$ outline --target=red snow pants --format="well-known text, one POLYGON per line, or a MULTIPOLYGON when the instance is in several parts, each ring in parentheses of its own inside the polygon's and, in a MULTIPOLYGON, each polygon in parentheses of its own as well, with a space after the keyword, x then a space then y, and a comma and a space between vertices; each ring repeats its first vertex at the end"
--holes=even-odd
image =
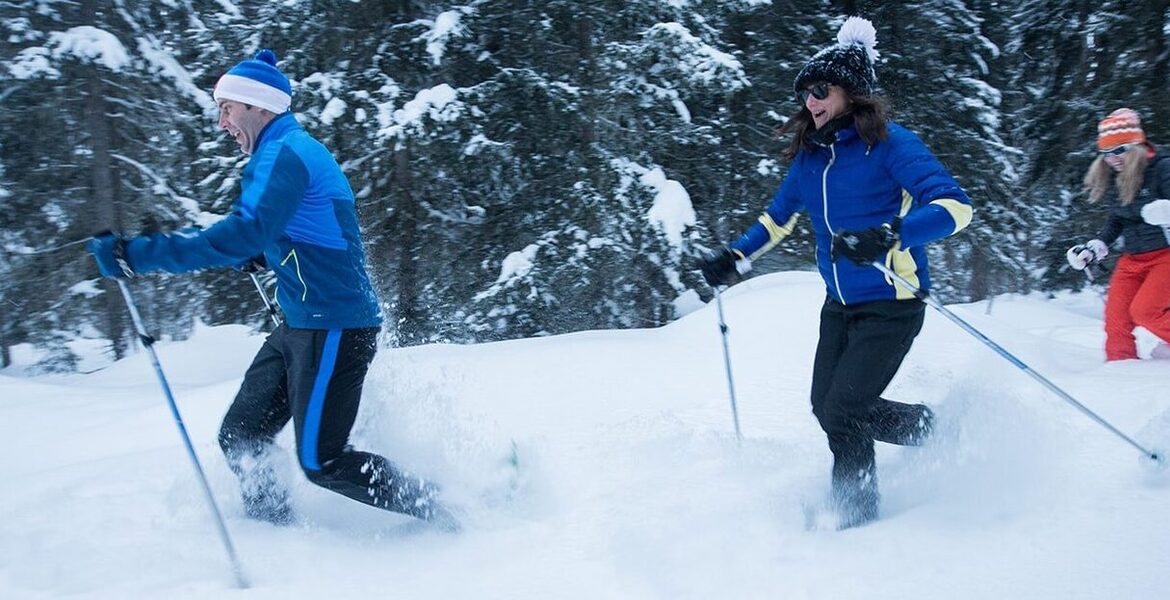
POLYGON ((1138 358, 1134 333, 1135 326, 1143 327, 1170 344, 1170 248, 1159 250, 1137 254, 1122 254, 1116 266, 1109 285, 1105 310, 1106 359, 1110 361, 1138 358))

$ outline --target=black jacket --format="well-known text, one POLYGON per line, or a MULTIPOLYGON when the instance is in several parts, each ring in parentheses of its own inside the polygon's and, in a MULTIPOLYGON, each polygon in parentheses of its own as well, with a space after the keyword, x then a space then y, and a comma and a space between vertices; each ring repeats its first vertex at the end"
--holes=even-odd
POLYGON ((1136 254, 1158 250, 1170 247, 1169 234, 1166 228, 1148 224, 1141 217, 1141 208, 1154 200, 1170 198, 1170 156, 1159 152, 1151 161, 1145 172, 1142 187, 1132 203, 1122 206, 1114 189, 1108 196, 1111 203, 1108 222, 1097 237, 1110 246, 1119 238, 1123 238, 1122 252, 1136 254))

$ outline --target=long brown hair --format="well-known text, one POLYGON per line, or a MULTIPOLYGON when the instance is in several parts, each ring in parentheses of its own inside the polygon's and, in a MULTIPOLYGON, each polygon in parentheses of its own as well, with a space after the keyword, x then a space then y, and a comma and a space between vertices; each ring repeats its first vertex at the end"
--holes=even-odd
POLYGON ((1144 175, 1149 161, 1148 150, 1146 144, 1136 144, 1123 154, 1123 168, 1116 172, 1106 161, 1104 156, 1100 155, 1093 161, 1085 175, 1083 183, 1084 189, 1088 194, 1088 202, 1095 203, 1100 201, 1112 184, 1116 183, 1120 203, 1124 206, 1132 203, 1143 183, 1144 175))
MULTIPOLYGON (((848 113, 853 115, 855 126, 861 138, 870 146, 889 137, 886 125, 889 111, 888 104, 884 97, 875 95, 871 96, 856 95, 847 88, 843 88, 846 94, 848 113)), ((803 103, 800 108, 779 130, 780 135, 794 133, 789 145, 782 153, 783 158, 790 161, 802 150, 813 147, 812 137, 816 130, 812 115, 803 103)))

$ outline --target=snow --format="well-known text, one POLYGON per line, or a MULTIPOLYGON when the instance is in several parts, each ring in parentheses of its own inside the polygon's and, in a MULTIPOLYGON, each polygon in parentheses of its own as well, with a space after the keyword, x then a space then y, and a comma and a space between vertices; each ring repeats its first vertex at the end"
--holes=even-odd
POLYGON ((379 129, 379 136, 391 138, 405 136, 408 130, 423 127, 423 118, 427 117, 436 122, 448 122, 456 119, 463 114, 463 104, 458 101, 458 92, 446 83, 421 90, 401 108, 393 111, 393 121, 379 129))
POLYGON ((645 172, 640 179, 643 184, 655 190, 655 198, 647 217, 661 229, 672 246, 681 250, 683 242, 683 235, 686 229, 696 224, 696 215, 689 195, 682 184, 675 180, 667 178, 661 168, 656 167, 645 172))
POLYGON ((659 229, 676 252, 681 252, 684 235, 689 227, 696 225, 696 214, 689 194, 680 182, 668 178, 662 168, 658 166, 648 168, 627 159, 615 159, 610 162, 614 167, 624 172, 621 187, 623 191, 633 183, 635 178, 639 184, 653 191, 654 199, 645 217, 659 229))
POLYGON ((138 39, 138 50, 141 57, 158 72, 175 82, 175 87, 199 104, 208 115, 213 114, 217 109, 214 99, 208 92, 195 83, 192 74, 177 61, 170 52, 160 46, 159 42, 151 36, 138 39))
POLYGON ((502 262, 500 275, 495 282, 500 283, 515 278, 525 276, 534 266, 535 256, 539 249, 536 244, 529 244, 524 250, 510 253, 502 262))
POLYGON ((347 104, 339 98, 336 97, 329 100, 323 108, 319 117, 320 122, 327 126, 331 126, 336 119, 344 115, 347 108, 347 104))
MULTIPOLYGON (((145 353, 111 364, 96 353, 83 362, 105 367, 85 375, 27 376, 19 366, 0 371, 0 438, 9 450, 0 475, 0 597, 158 598, 666 598, 1068 599, 1164 597, 1170 586, 1170 472, 1141 469, 1141 455, 934 311, 887 395, 936 407, 938 435, 923 449, 877 445, 884 518, 868 526, 843 532, 806 532, 801 506, 821 499, 828 485, 829 452, 806 403, 823 283, 813 273, 780 273, 752 278, 723 294, 744 441, 734 440, 715 309, 710 304, 660 329, 589 332, 479 345, 433 345, 382 351, 372 366, 353 442, 438 481, 465 513, 466 531, 449 535, 318 489, 288 468, 301 524, 284 529, 247 520, 215 440, 220 421, 261 338, 241 326, 200 328, 189 341, 157 343, 160 359, 252 586, 235 591, 226 557, 145 353), (510 503, 504 459, 515 442, 523 476, 510 503)), ((951 309, 1123 431, 1156 448, 1170 443, 1169 361, 1102 362, 1101 298, 1089 294, 1012 296, 951 309)), ((277 440, 291 465, 291 434, 286 430, 277 440)), ((1148 353, 1155 339, 1141 331, 1141 352, 1148 353)))
POLYGON ((130 60, 128 52, 115 35, 104 30, 90 26, 77 26, 63 32, 54 32, 49 35, 50 45, 56 46, 52 53, 55 58, 70 56, 99 63, 112 70, 118 70, 127 65, 130 60))
POLYGON ((40 76, 55 78, 60 76, 60 72, 51 63, 49 49, 42 47, 30 47, 19 52, 9 65, 9 71, 14 79, 29 79, 40 76))
POLYGON ((710 46, 690 32, 684 25, 675 22, 657 24, 651 27, 643 34, 648 37, 660 36, 670 40, 668 47, 677 55, 677 59, 670 64, 675 67, 683 70, 691 80, 701 84, 711 84, 719 82, 730 90, 737 90, 749 85, 743 66, 734 56, 710 46))
POLYGON ((461 24, 462 12, 458 10, 449 10, 438 15, 431 30, 423 36, 428 54, 432 57, 432 63, 440 66, 448 41, 452 38, 459 37, 466 34, 466 28, 461 24))

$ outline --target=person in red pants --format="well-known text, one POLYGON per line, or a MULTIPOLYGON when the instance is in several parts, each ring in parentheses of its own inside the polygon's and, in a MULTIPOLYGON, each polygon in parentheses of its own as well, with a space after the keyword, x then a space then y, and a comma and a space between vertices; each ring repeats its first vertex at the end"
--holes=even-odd
POLYGON ((1111 245, 1122 239, 1121 254, 1110 281, 1105 310, 1106 360, 1111 361, 1138 358, 1134 329, 1142 326, 1162 340, 1151 357, 1170 358, 1170 159, 1170 155, 1158 152, 1147 140, 1137 113, 1126 107, 1113 112, 1099 123, 1097 144, 1099 152, 1083 180, 1090 202, 1105 200, 1109 203, 1109 219, 1096 238, 1070 248, 1065 255, 1073 269, 1081 270, 1107 256, 1111 245))

